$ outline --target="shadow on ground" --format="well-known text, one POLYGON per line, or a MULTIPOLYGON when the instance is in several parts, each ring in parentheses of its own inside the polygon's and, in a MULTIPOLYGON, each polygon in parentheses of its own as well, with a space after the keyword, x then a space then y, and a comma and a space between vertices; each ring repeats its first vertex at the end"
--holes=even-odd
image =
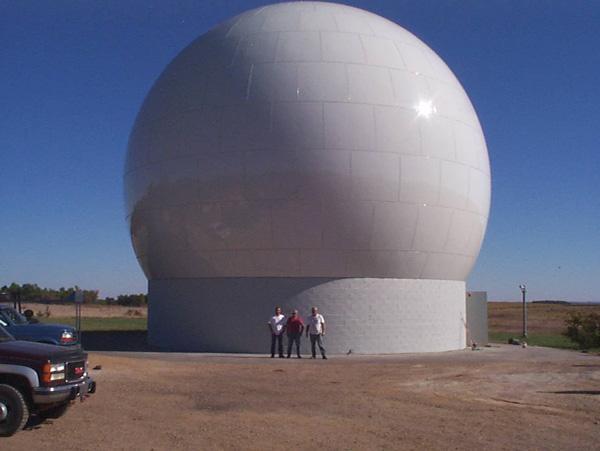
POLYGON ((559 394, 580 395, 600 395, 600 390, 563 390, 565 391, 560 391, 540 392, 541 393, 559 394))
POLYGON ((36 429, 40 429, 42 426, 42 424, 47 423, 51 424, 52 422, 41 416, 36 414, 32 414, 29 419, 24 428, 24 430, 29 431, 35 430, 36 429))
POLYGON ((149 346, 147 342, 147 331, 83 331, 81 336, 82 346, 87 351, 121 351, 136 352, 153 351, 157 350, 149 346))

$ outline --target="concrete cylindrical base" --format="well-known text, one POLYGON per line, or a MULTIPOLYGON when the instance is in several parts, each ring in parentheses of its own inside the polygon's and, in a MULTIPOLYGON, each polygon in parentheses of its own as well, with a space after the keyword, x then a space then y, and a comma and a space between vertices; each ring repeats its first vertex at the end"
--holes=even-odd
MULTIPOLYGON (((174 351, 268 353, 270 348, 270 335, 266 325, 276 305, 281 306, 287 316, 292 308, 297 308, 305 320, 314 304, 325 317, 327 328, 325 347, 329 353, 393 353, 443 351, 465 348, 465 283, 460 281, 360 278, 280 278, 218 278, 150 280, 148 334, 150 344, 159 348, 174 351)), ((309 344, 305 338, 302 344, 304 352, 308 352, 309 344)))

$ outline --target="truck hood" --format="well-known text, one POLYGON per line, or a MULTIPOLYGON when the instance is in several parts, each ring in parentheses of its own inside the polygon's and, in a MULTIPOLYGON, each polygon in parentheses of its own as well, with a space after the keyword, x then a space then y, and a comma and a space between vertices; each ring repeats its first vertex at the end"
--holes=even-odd
POLYGON ((15 325, 5 327, 14 337, 18 339, 38 341, 45 341, 48 339, 56 340, 58 341, 63 331, 66 330, 76 335, 76 331, 72 326, 57 324, 52 324, 35 323, 31 324, 15 325))
POLYGON ((32 324, 17 325, 13 326, 12 330, 22 330, 33 331, 37 333, 51 333, 60 334, 64 329, 75 333, 75 330, 72 326, 59 324, 32 323, 32 324))
POLYGON ((0 342, 0 361, 7 360, 5 358, 34 361, 46 360, 55 361, 64 361, 73 359, 86 356, 79 348, 71 349, 60 346, 19 340, 0 342))

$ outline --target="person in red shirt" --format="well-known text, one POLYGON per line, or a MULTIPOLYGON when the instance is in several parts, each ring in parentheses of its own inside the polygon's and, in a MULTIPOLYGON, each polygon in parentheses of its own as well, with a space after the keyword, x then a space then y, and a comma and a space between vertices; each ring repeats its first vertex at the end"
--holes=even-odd
POLYGON ((300 344, 302 333, 304 330, 304 324, 302 320, 298 314, 298 310, 293 310, 291 315, 288 319, 286 325, 286 329, 288 341, 287 358, 290 358, 291 356, 292 347, 294 342, 296 343, 296 352, 298 358, 302 358, 300 352, 300 344))

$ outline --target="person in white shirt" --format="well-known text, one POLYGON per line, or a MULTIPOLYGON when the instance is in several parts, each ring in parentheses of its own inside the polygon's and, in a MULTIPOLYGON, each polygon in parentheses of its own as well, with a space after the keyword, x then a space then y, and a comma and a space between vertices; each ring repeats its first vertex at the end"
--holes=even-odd
POLYGON ((322 315, 318 313, 318 307, 312 307, 310 316, 307 321, 306 336, 310 335, 312 358, 316 359, 316 345, 318 345, 322 358, 327 360, 325 349, 323 343, 323 337, 325 334, 325 321, 322 315))
POLYGON ((283 349, 283 343, 282 341, 285 329, 286 322, 286 318, 282 313, 282 309, 279 307, 275 307, 275 315, 269 320, 267 324, 269 329, 271 333, 271 358, 275 358, 275 352, 276 344, 277 342, 277 347, 279 358, 284 358, 283 349))

